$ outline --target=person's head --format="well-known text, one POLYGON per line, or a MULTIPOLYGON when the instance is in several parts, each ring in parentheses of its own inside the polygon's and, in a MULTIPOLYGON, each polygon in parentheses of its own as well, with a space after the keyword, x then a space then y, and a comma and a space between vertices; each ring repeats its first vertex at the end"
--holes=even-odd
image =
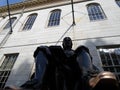
POLYGON ((63 40, 63 44, 62 44, 64 49, 66 50, 67 49, 71 49, 72 47, 72 41, 70 37, 65 37, 63 40))

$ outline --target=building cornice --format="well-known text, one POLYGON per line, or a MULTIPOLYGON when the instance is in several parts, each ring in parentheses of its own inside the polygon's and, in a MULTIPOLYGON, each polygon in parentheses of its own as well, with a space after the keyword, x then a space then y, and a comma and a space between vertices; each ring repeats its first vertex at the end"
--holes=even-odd
MULTIPOLYGON (((21 3, 11 4, 9 5, 11 13, 12 14, 19 13, 24 6, 26 8, 25 11, 31 11, 37 9, 45 8, 57 6, 61 5, 70 4, 71 2, 71 0, 27 0, 29 1, 19 2, 21 3)), ((7 6, 3 6, 1 7, 0 8, 0 16, 5 16, 8 11, 8 7, 7 6)), ((74 0, 74 4, 76 2, 80 2, 89 1, 91 0, 74 0)))
MULTIPOLYGON (((29 0, 27 1, 26 1, 14 4, 10 4, 9 6, 11 11, 18 10, 25 6, 25 7, 29 7, 34 6, 40 4, 46 3, 54 0, 29 0)), ((0 12, 3 13, 1 12, 6 12, 8 8, 7 5, 5 6, 0 7, 0 12)))

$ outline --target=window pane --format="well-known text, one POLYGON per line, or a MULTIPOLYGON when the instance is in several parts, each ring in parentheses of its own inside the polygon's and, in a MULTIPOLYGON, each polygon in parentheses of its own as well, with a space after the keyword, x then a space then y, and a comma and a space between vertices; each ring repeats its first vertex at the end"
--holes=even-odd
POLYGON ((11 19, 11 26, 17 18, 15 17, 13 18, 11 18, 5 26, 3 29, 4 30, 10 28, 10 21, 11 19))
POLYGON ((91 4, 87 5, 88 14, 91 21, 94 20, 99 20, 107 18, 106 17, 100 5, 98 4, 91 4))
POLYGON ((115 73, 118 80, 119 81, 120 81, 120 77, 119 79, 120 73, 120 47, 117 47, 113 48, 102 48, 98 49, 99 55, 100 53, 101 60, 103 67, 103 68, 105 71, 109 71, 115 73))
POLYGON ((30 30, 32 27, 34 23, 37 16, 37 14, 33 14, 29 16, 23 28, 23 30, 30 30))
POLYGON ((9 76, 13 66, 18 56, 18 54, 9 54, 4 56, 5 58, 1 66, 0 67, 0 88, 4 88, 4 86, 9 76))
POLYGON ((56 10, 52 11, 50 16, 48 26, 54 26, 59 25, 60 21, 61 10, 56 10))

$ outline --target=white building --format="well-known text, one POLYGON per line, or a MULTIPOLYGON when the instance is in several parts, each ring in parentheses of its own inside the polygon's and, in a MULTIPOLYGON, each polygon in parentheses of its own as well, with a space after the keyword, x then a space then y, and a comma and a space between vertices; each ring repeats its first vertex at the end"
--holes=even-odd
POLYGON ((11 30, 10 25, 9 17, 8 8, 7 6, 0 7, 0 87, 2 88, 6 85, 12 85, 19 86, 25 82, 29 79, 33 70, 34 65, 34 61, 33 54, 36 48, 37 47, 41 45, 61 45, 61 41, 62 41, 64 37, 69 36, 72 38, 73 42, 73 49, 77 48, 80 45, 84 45, 88 47, 93 58, 93 63, 101 70, 107 70, 115 73, 117 77, 117 78, 120 82, 120 0, 73 0, 74 2, 73 7, 74 5, 73 14, 72 11, 71 0, 27 0, 20 3, 9 5, 10 9, 12 29, 12 33, 10 34, 9 34, 11 30), (75 25, 73 25, 73 24, 73 15, 74 13, 75 25))

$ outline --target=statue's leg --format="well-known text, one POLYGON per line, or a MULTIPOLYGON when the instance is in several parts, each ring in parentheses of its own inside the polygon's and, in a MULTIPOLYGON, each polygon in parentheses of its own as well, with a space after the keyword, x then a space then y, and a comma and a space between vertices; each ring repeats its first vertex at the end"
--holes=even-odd
MULTIPOLYGON (((42 89, 40 90, 49 90, 47 89, 52 90, 56 90, 56 75, 55 77, 56 68, 55 64, 54 59, 51 55, 51 54, 48 56, 47 52, 45 52, 39 51, 38 56, 37 54, 35 61, 36 59, 35 63, 36 62, 35 79, 38 80, 38 84, 33 86, 36 88, 39 87, 42 89)), ((48 49, 48 47, 46 51, 50 50, 48 49)))
POLYGON ((88 52, 83 49, 80 51, 81 52, 77 54, 77 61, 79 65, 83 72, 83 74, 84 76, 88 74, 89 74, 88 71, 92 71, 93 70, 91 57, 90 56, 88 52))
POLYGON ((106 90, 110 90, 108 89, 114 90, 112 89, 117 90, 118 90, 118 84, 113 73, 109 72, 105 72, 99 73, 100 72, 95 72, 93 65, 91 61, 91 59, 88 52, 87 52, 83 49, 79 54, 78 52, 77 60, 79 64, 83 70, 83 76, 84 82, 82 82, 87 84, 84 84, 88 86, 88 89, 97 90, 102 90, 100 89, 106 90))
POLYGON ((48 61, 46 55, 41 51, 39 51, 39 52, 35 59, 36 66, 35 73, 35 79, 39 81, 38 82, 42 83, 42 79, 45 73, 46 67, 48 63, 48 61))
POLYGON ((48 90, 48 87, 51 88, 50 82, 51 80, 50 79, 50 75, 52 79, 53 75, 53 72, 51 72, 53 70, 54 71, 52 67, 51 67, 51 60, 47 55, 45 52, 39 51, 39 52, 35 59, 36 66, 35 75, 35 80, 39 81, 38 82, 35 86, 34 84, 34 88, 41 88, 41 90, 48 90), (50 69, 52 68, 52 70, 50 69))
POLYGON ((23 88, 39 88, 43 81, 43 78, 45 74, 47 68, 48 60, 44 52, 43 51, 39 51, 36 57, 35 58, 35 77, 31 80, 28 81, 22 85, 20 86, 23 88))
POLYGON ((90 72, 92 72, 93 71, 92 62, 91 58, 89 54, 86 50, 82 49, 80 49, 82 50, 77 53, 77 61, 79 65, 80 69, 81 67, 82 73, 82 77, 79 83, 79 88, 82 90, 90 90, 89 82, 90 76, 89 77, 90 72), (81 84, 80 85, 80 83, 81 83, 81 84))

